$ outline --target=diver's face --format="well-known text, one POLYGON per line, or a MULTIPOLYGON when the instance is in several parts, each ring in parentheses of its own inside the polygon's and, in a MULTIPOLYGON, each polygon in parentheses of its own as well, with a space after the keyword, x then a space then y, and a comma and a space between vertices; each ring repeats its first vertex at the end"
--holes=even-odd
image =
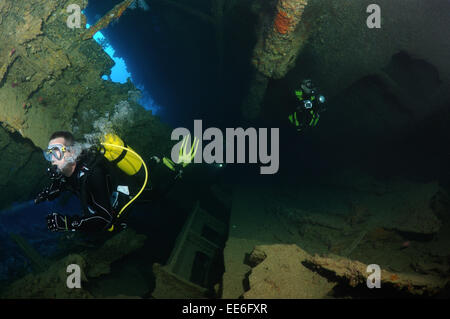
POLYGON ((63 137, 59 137, 49 141, 49 145, 60 144, 66 146, 66 151, 63 155, 61 159, 59 159, 54 156, 51 157, 51 163, 52 165, 56 165, 58 168, 62 173, 64 175, 68 177, 73 173, 75 167, 75 163, 69 162, 66 160, 72 156, 72 152, 71 152, 70 148, 67 148, 65 139, 63 137))

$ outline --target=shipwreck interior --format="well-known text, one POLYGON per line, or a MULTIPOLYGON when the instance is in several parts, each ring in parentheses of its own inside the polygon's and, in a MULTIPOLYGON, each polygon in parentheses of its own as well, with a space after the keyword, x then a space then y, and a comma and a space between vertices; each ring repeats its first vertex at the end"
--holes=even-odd
MULTIPOLYGON (((0 2, 0 205, 0 294, 2 298, 187 298, 448 298, 450 294, 450 98, 450 19, 448 2, 415 0, 377 0, 382 10, 382 28, 368 29, 366 8, 372 1, 324 0, 50 0, 4 1, 0 2), (70 130, 78 140, 89 141, 106 130, 113 130, 147 162, 170 155, 176 141, 170 138, 175 127, 194 131, 194 120, 202 120, 203 132, 210 127, 224 132, 229 128, 276 128, 280 138, 267 146, 279 164, 275 174, 260 174, 261 158, 250 164, 250 137, 246 136, 245 163, 191 163, 166 193, 147 202, 136 202, 126 217, 127 228, 116 234, 49 233, 44 216, 54 211, 77 215, 81 209, 78 198, 65 193, 57 200, 34 205, 35 195, 49 183, 45 172, 48 165, 42 155, 52 131, 70 130), (295 93, 304 79, 312 79, 327 101, 317 126, 300 133, 287 119, 298 103, 295 93), (72 263, 83 266, 82 289, 71 291, 65 288, 65 265, 72 263), (379 264, 384 289, 366 289, 367 266, 379 264), (68 4, 76 4, 80 9, 80 28, 67 27, 68 4)), ((168 182, 162 168, 150 169, 150 184, 156 188, 168 182)), ((224 152, 239 148, 223 141, 224 152)), ((203 138, 203 148, 210 139, 203 138)))

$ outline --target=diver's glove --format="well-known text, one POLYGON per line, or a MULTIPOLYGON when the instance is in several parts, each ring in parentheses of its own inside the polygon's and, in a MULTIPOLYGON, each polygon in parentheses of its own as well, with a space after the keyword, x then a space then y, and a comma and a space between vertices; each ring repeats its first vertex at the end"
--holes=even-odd
POLYGON ((175 178, 178 178, 182 176, 183 171, 182 169, 192 162, 197 152, 199 141, 200 140, 195 137, 189 152, 187 152, 187 147, 188 143, 187 142, 191 135, 186 135, 183 139, 180 149, 178 163, 173 162, 173 161, 165 156, 162 160, 164 165, 166 166, 177 174, 175 178))
POLYGON ((67 216, 64 216, 58 213, 53 213, 48 215, 47 216, 47 226, 49 230, 54 232, 69 231, 75 231, 76 227, 77 225, 78 227, 78 222, 75 220, 71 220, 71 218, 67 216))
POLYGON ((38 204, 44 201, 51 201, 55 199, 59 196, 62 191, 63 184, 65 183, 65 179, 60 171, 55 164, 51 166, 51 167, 47 169, 47 174, 51 180, 51 184, 43 189, 35 198, 35 204, 38 204))
POLYGON ((47 187, 36 196, 35 201, 34 199, 35 204, 38 204, 45 201, 51 201, 55 199, 60 195, 61 191, 61 189, 59 188, 55 188, 52 183, 52 185, 47 187))

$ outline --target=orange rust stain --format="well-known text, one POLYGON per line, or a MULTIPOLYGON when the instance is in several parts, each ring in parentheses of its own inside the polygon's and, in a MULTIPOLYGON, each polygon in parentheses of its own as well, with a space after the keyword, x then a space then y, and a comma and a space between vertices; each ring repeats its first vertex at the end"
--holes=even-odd
POLYGON ((391 275, 390 279, 392 280, 390 281, 395 281, 399 279, 398 275, 394 274, 392 275, 391 275))
POLYGON ((277 32, 281 34, 285 34, 289 32, 291 27, 293 23, 293 19, 284 11, 282 10, 278 10, 277 15, 274 22, 274 26, 277 32))

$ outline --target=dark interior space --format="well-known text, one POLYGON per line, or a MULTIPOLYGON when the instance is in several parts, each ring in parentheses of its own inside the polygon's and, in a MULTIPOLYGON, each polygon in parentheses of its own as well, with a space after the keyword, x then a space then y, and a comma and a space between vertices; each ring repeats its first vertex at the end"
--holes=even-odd
MULTIPOLYGON (((250 72, 249 60, 254 42, 249 40, 249 35, 241 30, 249 30, 255 22, 255 17, 249 12, 247 7, 238 5, 225 20, 224 33, 224 68, 220 75, 219 70, 215 30, 211 25, 178 9, 156 1, 151 3, 150 11, 128 10, 120 20, 102 31, 116 51, 116 55, 126 59, 129 72, 133 74, 134 81, 145 86, 157 104, 163 107, 162 115, 165 121, 174 126, 190 127, 193 119, 199 118, 209 122, 209 126, 226 127, 239 123, 240 119, 235 116, 239 111, 240 101, 245 93, 250 72)), ((88 23, 92 24, 120 1, 91 1, 85 11, 88 18, 88 23)), ((207 13, 203 4, 197 3, 201 11, 207 13)))
MULTIPOLYGON (((90 130, 111 129, 102 115, 108 120, 118 114, 123 116, 124 149, 133 148, 147 162, 149 182, 145 191, 153 191, 148 199, 134 202, 123 221, 134 233, 132 250, 106 265, 103 274, 82 281, 87 293, 83 298, 124 297, 149 298, 191 298, 253 298, 258 288, 264 298, 299 296, 293 293, 299 277, 322 293, 305 297, 366 299, 389 298, 448 298, 449 283, 435 295, 430 292, 450 276, 450 149, 450 101, 448 97, 449 69, 443 68, 442 55, 432 53, 427 44, 441 34, 423 35, 419 27, 408 33, 404 15, 383 17, 383 30, 366 30, 360 3, 313 1, 300 18, 281 5, 294 2, 301 7, 298 0, 275 1, 223 0, 231 6, 218 15, 213 6, 223 1, 201 0, 146 0, 148 11, 137 2, 101 31, 116 55, 124 60, 133 80, 124 85, 104 79, 96 87, 89 71, 112 62, 93 39, 79 41, 75 56, 92 57, 92 64, 72 78, 71 54, 56 48, 51 59, 22 65, 25 56, 45 56, 48 49, 28 39, 1 52, 6 58, 0 69, 0 102, 16 101, 19 105, 6 105, 4 131, 0 131, 0 148, 8 165, 2 172, 0 202, 14 198, 0 218, 0 281, 5 287, 27 274, 40 275, 59 259, 86 251, 94 252, 117 233, 88 237, 77 233, 49 233, 48 212, 63 212, 69 216, 79 214, 84 203, 65 193, 58 200, 35 207, 32 198, 47 180, 35 172, 49 163, 42 157, 50 154, 47 140, 35 133, 60 120, 65 129, 79 130, 79 136, 90 137, 90 130), (227 151, 234 150, 234 163, 211 163, 203 162, 169 164, 174 140, 168 141, 174 128, 183 127, 194 133, 194 120, 202 120, 202 134, 209 128, 218 128, 223 134, 224 160, 227 151), (310 110, 298 91, 309 78, 326 102, 317 125, 311 121, 302 132, 290 117, 302 108, 310 110), (381 265, 388 282, 381 291, 368 290, 362 279, 365 265, 373 262, 381 265), (257 130, 257 148, 245 136, 245 163, 237 163, 238 137, 232 141, 225 138, 226 128, 257 130), (261 174, 262 129, 268 129, 266 149, 279 158, 276 174, 261 174), (134 86, 149 95, 160 108, 155 117, 144 111, 132 96, 134 86), (245 103, 250 100, 261 109, 256 117, 245 115, 245 103), (250 163, 250 148, 258 151, 256 163, 250 163), (39 63, 47 67, 49 73, 34 71, 39 63), (420 296, 422 278, 432 278, 427 284, 420 296), (53 113, 51 97, 62 107, 53 113), (334 257, 337 261, 335 270, 327 268, 334 257), (17 83, 31 91, 15 91, 17 83), (137 245, 140 235, 146 236, 141 245, 137 245), (351 276, 361 281, 357 284, 348 280, 351 276), (400 37, 391 28, 398 25, 400 37), (279 134, 278 140, 269 140, 273 134, 279 134), (419 285, 406 282, 417 278, 419 285), (32 168, 25 166, 37 158, 32 168)), ((90 0, 83 12, 91 28, 122 0, 90 0)), ((117 179, 132 189, 129 200, 140 190, 143 175, 139 161, 139 182, 133 174, 121 172, 117 179)), ((49 14, 45 21, 55 22, 44 27, 54 45, 66 36, 55 33, 56 18, 49 14)), ((439 10, 429 13, 439 27, 443 16, 439 10)), ((112 163, 116 164, 132 153, 129 149, 112 163)), ((402 8, 382 0, 394 12, 402 8)), ((79 38, 86 30, 69 30, 79 38)), ((13 31, 0 29, 0 37, 13 31)), ((415 7, 410 16, 420 17, 415 7)), ((204 138, 201 150, 210 142, 204 138)), ((38 33, 37 40, 48 35, 38 33)))

